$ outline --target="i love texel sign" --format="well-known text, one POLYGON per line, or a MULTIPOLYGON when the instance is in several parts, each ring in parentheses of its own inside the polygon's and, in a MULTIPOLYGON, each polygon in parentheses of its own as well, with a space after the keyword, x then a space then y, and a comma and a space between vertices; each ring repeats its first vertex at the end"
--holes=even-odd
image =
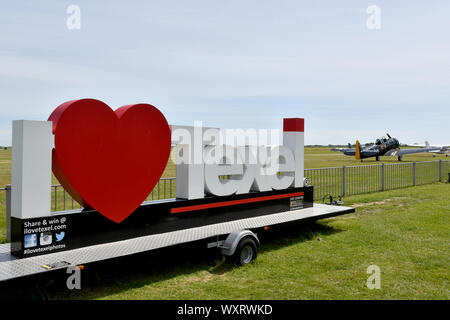
MULTIPOLYGON (((45 175, 48 159, 51 159, 51 169, 64 188, 82 207, 94 209, 110 220, 120 223, 135 211, 149 195, 161 177, 169 159, 171 148, 175 146, 176 178, 176 197, 184 199, 200 199, 206 196, 220 196, 277 190, 303 186, 303 162, 304 120, 299 118, 283 119, 283 144, 274 146, 227 145, 219 143, 220 129, 169 125, 163 114, 153 105, 142 103, 123 106, 114 111, 102 101, 91 99, 80 99, 66 102, 57 107, 46 122, 33 122, 16 124, 18 134, 12 136, 20 136, 19 148, 30 144, 39 145, 40 149, 47 149, 51 156, 33 162, 16 164, 16 176, 23 177, 30 166, 45 175), (51 125, 51 133, 47 132, 47 124, 51 125)), ((27 185, 45 186, 46 182, 36 174, 27 185)), ((34 192, 36 199, 39 192, 34 192)))

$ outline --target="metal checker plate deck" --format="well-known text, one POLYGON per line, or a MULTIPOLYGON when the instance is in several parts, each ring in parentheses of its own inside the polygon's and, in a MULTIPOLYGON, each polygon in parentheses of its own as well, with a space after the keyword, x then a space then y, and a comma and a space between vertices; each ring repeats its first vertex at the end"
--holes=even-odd
POLYGON ((42 265, 47 265, 62 261, 66 261, 73 265, 85 264, 118 257, 130 255, 151 250, 213 237, 219 235, 224 235, 236 230, 250 229, 279 224, 287 222, 311 218, 315 218, 319 219, 332 216, 353 212, 354 208, 339 206, 333 206, 315 203, 313 207, 256 217, 237 220, 227 222, 147 236, 120 241, 97 245, 21 259, 11 256, 10 251, 10 244, 0 244, 0 281, 22 277, 50 271, 55 269, 48 270, 42 267, 42 265))

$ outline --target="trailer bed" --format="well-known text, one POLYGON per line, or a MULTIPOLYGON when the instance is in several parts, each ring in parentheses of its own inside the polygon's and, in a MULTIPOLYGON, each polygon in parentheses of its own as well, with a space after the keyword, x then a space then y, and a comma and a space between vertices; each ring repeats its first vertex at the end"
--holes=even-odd
POLYGON ((120 241, 102 244, 26 258, 18 258, 11 255, 11 244, 0 244, 0 282, 43 273, 65 268, 69 265, 81 265, 135 254, 157 249, 200 240, 228 234, 235 230, 252 229, 302 220, 317 220, 354 212, 354 208, 342 206, 335 206, 315 203, 312 207, 272 214, 191 228, 158 234, 149 235, 120 241))

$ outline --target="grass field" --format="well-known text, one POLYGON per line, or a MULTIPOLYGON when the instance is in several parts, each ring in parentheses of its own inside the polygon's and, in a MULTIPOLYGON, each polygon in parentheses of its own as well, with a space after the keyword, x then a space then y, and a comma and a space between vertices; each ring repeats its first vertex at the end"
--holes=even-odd
MULTIPOLYGON (((450 184, 437 183, 426 185, 346 198, 346 204, 356 207, 356 213, 324 220, 311 225, 291 227, 282 231, 271 231, 261 236, 262 244, 257 261, 245 267, 236 267, 224 262, 220 256, 211 251, 189 249, 165 251, 122 261, 111 262, 100 267, 87 266, 83 273, 82 290, 70 291, 64 288, 64 279, 44 285, 50 299, 449 299, 450 231, 450 184), (367 268, 371 265, 377 265, 381 271, 381 289, 367 289, 367 268)), ((30 288, 12 289, 1 294, 0 298, 39 298, 30 288)))

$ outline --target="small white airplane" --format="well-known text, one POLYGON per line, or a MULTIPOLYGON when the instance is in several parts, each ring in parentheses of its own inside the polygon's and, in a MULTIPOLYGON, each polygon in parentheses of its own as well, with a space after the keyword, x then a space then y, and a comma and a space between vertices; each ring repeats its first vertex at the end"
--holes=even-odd
POLYGON ((429 148, 436 148, 435 150, 427 151, 433 154, 434 157, 437 154, 445 154, 447 158, 450 154, 450 144, 448 145, 430 145, 428 141, 425 141, 425 145, 423 145, 415 143, 414 146, 429 148))

